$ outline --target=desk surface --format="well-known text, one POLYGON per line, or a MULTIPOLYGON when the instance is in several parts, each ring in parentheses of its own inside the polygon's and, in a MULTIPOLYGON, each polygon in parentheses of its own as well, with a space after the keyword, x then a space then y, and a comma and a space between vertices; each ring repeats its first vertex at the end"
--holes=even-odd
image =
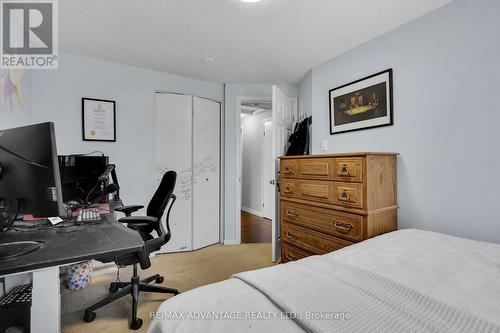
POLYGON ((55 227, 29 231, 10 231, 0 238, 0 244, 18 241, 38 241, 42 242, 41 248, 34 252, 8 260, 0 262, 0 276, 39 269, 54 266, 58 266, 88 260, 129 253, 144 251, 144 242, 138 233, 117 222, 113 214, 105 214, 102 223, 96 224, 84 224, 79 227, 55 227))

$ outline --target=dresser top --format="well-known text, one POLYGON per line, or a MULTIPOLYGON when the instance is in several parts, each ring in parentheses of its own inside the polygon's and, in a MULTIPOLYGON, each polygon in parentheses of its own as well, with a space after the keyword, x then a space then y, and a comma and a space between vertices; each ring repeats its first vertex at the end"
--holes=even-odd
POLYGON ((322 158, 343 157, 355 157, 373 155, 395 156, 399 155, 399 153, 393 152, 353 152, 349 153, 325 154, 310 155, 288 156, 282 156, 278 158, 283 159, 296 159, 301 158, 299 159, 316 158, 322 158))

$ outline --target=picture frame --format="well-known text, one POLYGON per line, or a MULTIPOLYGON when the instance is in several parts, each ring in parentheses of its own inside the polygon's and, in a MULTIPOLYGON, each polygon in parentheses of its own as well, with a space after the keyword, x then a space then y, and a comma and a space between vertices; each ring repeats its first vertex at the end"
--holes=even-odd
POLYGON ((88 98, 84 97, 82 100, 82 135, 83 141, 93 141, 112 142, 116 142, 116 102, 111 100, 88 98))
POLYGON ((393 73, 392 68, 386 70, 343 85, 330 90, 329 93, 329 105, 330 133, 331 135, 378 127, 394 125, 393 104, 393 73))

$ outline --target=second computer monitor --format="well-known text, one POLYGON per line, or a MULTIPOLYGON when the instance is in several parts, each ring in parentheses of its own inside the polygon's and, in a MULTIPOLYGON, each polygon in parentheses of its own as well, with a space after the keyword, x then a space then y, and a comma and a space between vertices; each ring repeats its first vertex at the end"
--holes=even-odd
POLYGON ((59 156, 59 161, 62 183, 63 197, 65 202, 72 200, 86 201, 88 193, 96 186, 99 177, 104 172, 109 162, 108 156, 70 155, 66 155, 62 156, 59 156))

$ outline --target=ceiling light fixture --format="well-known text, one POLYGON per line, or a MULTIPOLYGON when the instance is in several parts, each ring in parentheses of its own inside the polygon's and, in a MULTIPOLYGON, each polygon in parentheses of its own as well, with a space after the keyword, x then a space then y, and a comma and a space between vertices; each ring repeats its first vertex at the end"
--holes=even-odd
POLYGON ((215 63, 215 59, 211 57, 206 57, 208 58, 204 58, 202 61, 205 65, 206 63, 206 65, 215 63))
POLYGON ((253 3, 261 1, 262 0, 240 0, 247 3, 253 3))

